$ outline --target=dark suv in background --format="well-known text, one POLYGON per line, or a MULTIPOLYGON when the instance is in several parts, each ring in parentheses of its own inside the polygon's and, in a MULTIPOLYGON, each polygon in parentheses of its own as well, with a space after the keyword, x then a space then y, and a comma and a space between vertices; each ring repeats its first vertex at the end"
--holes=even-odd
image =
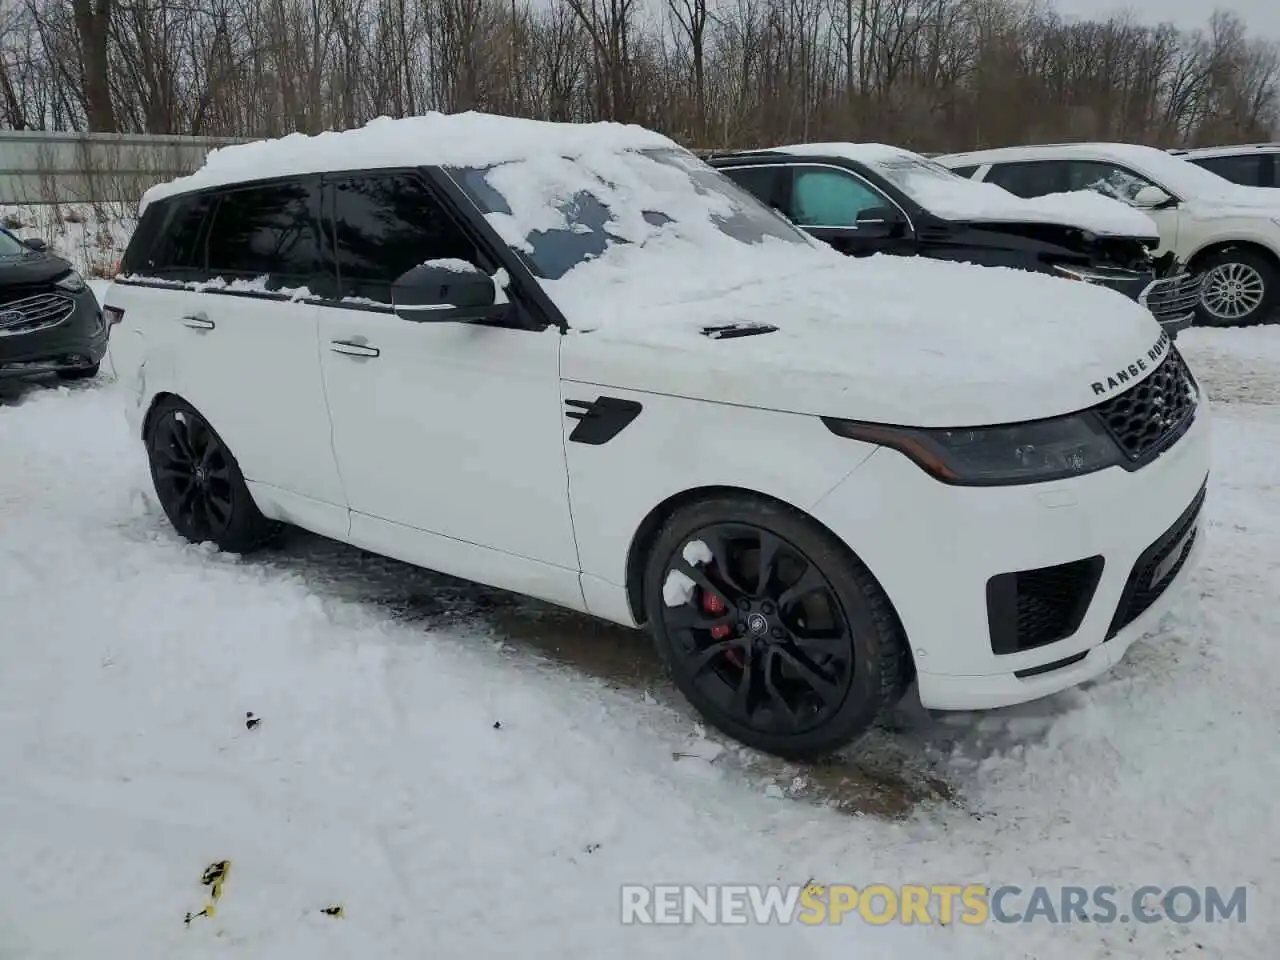
POLYGON ((94 376, 107 349, 107 328, 95 295, 69 262, 53 254, 41 239, 22 240, 6 230, 0 228, 0 379, 54 373, 68 380, 94 376))
POLYGON ((1030 270, 1110 287, 1147 307, 1171 336, 1192 323, 1200 283, 1182 271, 1172 254, 1154 261, 1150 251, 1160 244, 1153 224, 1150 237, 1089 229, 1087 216, 1074 223, 1065 211, 1059 216, 1053 209, 962 178, 924 156, 878 144, 810 144, 744 152, 703 153, 703 159, 815 237, 852 256, 883 254, 927 257, 1030 270))

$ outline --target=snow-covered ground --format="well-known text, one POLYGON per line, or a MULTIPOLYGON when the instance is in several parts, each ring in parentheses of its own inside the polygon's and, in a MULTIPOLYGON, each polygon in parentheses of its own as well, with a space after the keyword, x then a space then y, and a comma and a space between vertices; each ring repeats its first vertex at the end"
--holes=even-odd
POLYGON ((113 384, 0 386, 0 919, 0 957, 354 957, 770 955, 876 958, 1260 958, 1274 956, 1280 861, 1276 600, 1280 589, 1280 329, 1193 331, 1179 340, 1216 404, 1216 470, 1210 490, 1207 558, 1178 609, 1113 672, 1087 688, 991 714, 926 715, 906 705, 895 730, 877 732, 841 763, 793 768, 702 736, 692 715, 656 676, 643 638, 299 534, 258 559, 238 559, 179 542, 152 500, 140 445, 127 431, 113 384), (1016 884, 1249 886, 1246 923, 871 927, 854 918, 837 927, 622 927, 618 886, 625 883, 804 883, 1016 884), (202 869, 223 858, 233 863, 215 918, 182 919, 205 904, 202 869))

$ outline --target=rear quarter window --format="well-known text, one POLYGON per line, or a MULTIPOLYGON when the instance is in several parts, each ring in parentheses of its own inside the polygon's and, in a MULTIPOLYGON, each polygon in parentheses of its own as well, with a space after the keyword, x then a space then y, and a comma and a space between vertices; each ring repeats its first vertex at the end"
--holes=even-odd
POLYGON ((187 194, 150 204, 138 224, 122 258, 121 272, 125 274, 148 274, 157 275, 190 269, 199 259, 197 255, 207 214, 212 206, 212 197, 206 194, 187 194))

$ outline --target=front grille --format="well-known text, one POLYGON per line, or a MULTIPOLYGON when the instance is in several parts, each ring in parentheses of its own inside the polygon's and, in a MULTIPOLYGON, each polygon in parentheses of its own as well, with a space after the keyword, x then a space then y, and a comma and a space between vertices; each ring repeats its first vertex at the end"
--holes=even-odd
POLYGON ((1205 499, 1206 487, 1202 486, 1190 505, 1168 530, 1139 557, 1127 580, 1121 599, 1107 634, 1108 641, 1149 609, 1164 592, 1185 564, 1199 532, 1197 523, 1205 499))
POLYGON ((999 574, 987 582, 987 604, 992 651, 997 654, 1008 654, 1036 648, 1065 639, 1078 629, 1092 600, 1104 566, 1103 557, 1094 557, 1038 569, 999 574))
POLYGON ((1108 432, 1131 461, 1139 461, 1161 450, 1184 432, 1194 416, 1198 398, 1195 382, 1177 350, 1171 347, 1168 355, 1153 372, 1138 384, 1118 396, 1102 402, 1093 408, 1108 432))
POLYGON ((1185 273, 1177 276, 1157 280, 1150 284, 1139 297, 1139 302, 1144 306, 1159 320, 1163 321, 1181 318, 1194 311, 1200 299, 1204 276, 1193 276, 1185 273))
POLYGON ((44 293, 0 304, 0 337, 21 335, 53 327, 67 319, 74 310, 74 303, 70 298, 56 294, 44 293))

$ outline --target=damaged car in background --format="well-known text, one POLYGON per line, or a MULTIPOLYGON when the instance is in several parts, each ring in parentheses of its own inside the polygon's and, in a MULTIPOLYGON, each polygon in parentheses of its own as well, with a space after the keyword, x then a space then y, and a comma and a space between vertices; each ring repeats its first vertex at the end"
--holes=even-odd
POLYGON ((883 144, 810 143, 754 151, 704 154, 706 161, 785 215, 798 226, 846 254, 863 257, 881 252, 1031 270, 1113 289, 1148 308, 1171 336, 1192 323, 1200 295, 1199 280, 1183 271, 1173 255, 1152 256, 1160 244, 1158 227, 1149 217, 1118 202, 1086 191, 1027 200, 994 186, 964 179, 924 156, 883 144))

